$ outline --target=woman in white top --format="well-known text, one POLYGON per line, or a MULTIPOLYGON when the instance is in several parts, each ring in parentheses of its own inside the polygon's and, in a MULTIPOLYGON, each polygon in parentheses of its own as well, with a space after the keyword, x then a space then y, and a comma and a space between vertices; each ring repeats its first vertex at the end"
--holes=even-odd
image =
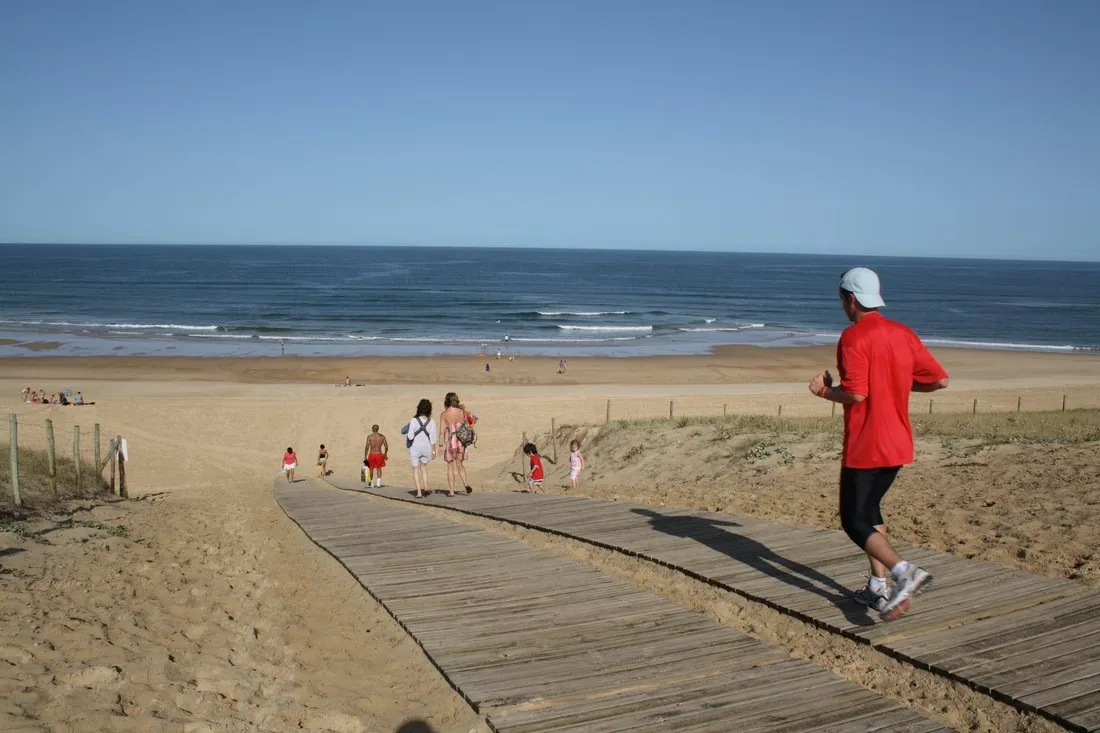
MULTIPOLYGON (((427 463, 436 457, 437 428, 435 422, 431 419, 432 405, 428 399, 421 399, 418 404, 416 415, 409 423, 405 432, 413 471, 414 483, 416 487, 416 497, 422 498, 427 490, 427 474, 426 467, 427 463)), ((453 491, 448 495, 454 496, 453 491)))

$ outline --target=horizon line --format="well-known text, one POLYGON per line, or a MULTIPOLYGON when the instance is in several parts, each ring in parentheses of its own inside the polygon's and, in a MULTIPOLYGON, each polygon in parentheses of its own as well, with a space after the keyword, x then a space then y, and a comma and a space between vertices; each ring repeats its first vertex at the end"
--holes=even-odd
POLYGON ((992 257, 972 255, 968 256, 846 253, 812 251, 792 252, 768 251, 748 249, 708 249, 625 246, 527 245, 497 244, 438 244, 414 242, 378 243, 312 243, 308 244, 288 242, 205 242, 201 243, 173 242, 64 242, 60 241, 42 242, 26 242, 0 241, 0 247, 175 247, 278 247, 365 248, 395 248, 411 247, 423 249, 497 249, 553 251, 599 251, 654 252, 703 254, 744 254, 833 257, 869 257, 885 259, 958 260, 1032 262, 1046 262, 1064 264, 1100 264, 1100 260, 1050 259, 1019 257, 992 257))

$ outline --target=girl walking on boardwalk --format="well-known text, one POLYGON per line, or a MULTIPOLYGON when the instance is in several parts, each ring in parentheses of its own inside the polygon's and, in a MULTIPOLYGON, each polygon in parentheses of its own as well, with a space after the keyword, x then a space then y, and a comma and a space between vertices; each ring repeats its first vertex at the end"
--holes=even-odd
POLYGON ((282 470, 286 475, 288 482, 293 482, 295 474, 294 474, 297 464, 297 457, 292 447, 288 447, 283 458, 283 465, 282 470))
POLYGON ((570 471, 569 476, 571 484, 571 488, 575 490, 578 484, 578 480, 580 473, 585 467, 584 457, 580 450, 579 441, 574 439, 570 443, 570 471))
MULTIPOLYGON (((418 404, 416 414, 403 431, 406 435, 406 442, 410 456, 417 498, 422 498, 427 490, 427 477, 426 464, 436 457, 437 428, 435 422, 431 419, 432 405, 428 399, 421 399, 418 404)), ((450 496, 454 495, 452 490, 450 496)))

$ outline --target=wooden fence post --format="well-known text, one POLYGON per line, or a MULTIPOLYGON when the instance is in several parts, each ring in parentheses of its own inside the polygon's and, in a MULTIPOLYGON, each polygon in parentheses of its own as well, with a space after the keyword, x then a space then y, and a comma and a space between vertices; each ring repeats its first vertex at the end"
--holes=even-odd
POLYGON ((933 414, 933 401, 931 398, 929 401, 929 410, 928 414, 930 415, 933 414))
POLYGON ((609 398, 606 403, 606 415, 605 422, 608 423, 610 422, 611 405, 611 401, 609 398))
MULTIPOLYGON (((100 425, 96 422, 93 427, 94 461, 97 477, 102 470, 101 457, 100 434, 100 425)), ((98 489, 98 477, 96 481, 98 489)))
POLYGON ((1017 413, 1021 413, 1022 401, 1022 396, 1018 396, 1017 409, 1017 413))
POLYGON ((17 415, 11 412, 9 416, 10 432, 10 451, 11 473, 11 485, 14 503, 16 509, 22 509, 22 501, 19 484, 18 461, 18 438, 17 415))
POLYGON ((1064 393, 1063 395, 1062 404, 1062 412, 1066 412, 1067 397, 1064 393))
POLYGON ((75 475, 76 488, 79 494, 81 487, 81 471, 80 448, 80 442, 79 425, 73 425, 73 456, 75 475))
POLYGON ((670 399, 669 408, 669 419, 672 420, 674 416, 674 401, 670 399))
POLYGON ((836 413, 836 408, 837 404, 836 402, 832 402, 831 411, 831 417, 835 417, 836 413))
POLYGON ((974 398, 973 403, 972 414, 976 415, 977 410, 978 400, 974 398))
POLYGON ((722 411, 723 418, 727 418, 727 404, 723 402, 722 411))
POLYGON ((784 407, 780 404, 778 407, 778 417, 781 418, 782 414, 782 407, 784 407))
POLYGON ((557 452, 556 422, 553 417, 551 420, 551 438, 553 449, 553 460, 556 465, 558 457, 557 452))
POLYGON ((54 498, 58 497, 56 474, 56 456, 54 427, 51 419, 46 419, 45 424, 49 482, 51 492, 54 498))
POLYGON ((119 477, 118 484, 118 495, 122 498, 129 498, 125 472, 125 464, 126 460, 122 452, 121 436, 117 436, 116 441, 117 445, 116 449, 118 456, 118 473, 119 477))
POLYGON ((111 474, 109 484, 110 492, 118 497, 119 493, 116 481, 116 468, 119 446, 117 442, 113 440, 110 443, 110 456, 111 474))

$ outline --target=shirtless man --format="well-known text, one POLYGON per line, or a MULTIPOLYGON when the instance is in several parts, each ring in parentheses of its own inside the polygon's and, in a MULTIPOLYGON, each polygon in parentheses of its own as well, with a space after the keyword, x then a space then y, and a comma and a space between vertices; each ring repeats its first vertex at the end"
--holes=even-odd
POLYGON ((381 487, 382 470, 388 460, 388 439, 379 432, 379 425, 375 424, 372 428, 372 432, 367 438, 364 451, 364 455, 368 468, 368 485, 377 488, 381 487))

